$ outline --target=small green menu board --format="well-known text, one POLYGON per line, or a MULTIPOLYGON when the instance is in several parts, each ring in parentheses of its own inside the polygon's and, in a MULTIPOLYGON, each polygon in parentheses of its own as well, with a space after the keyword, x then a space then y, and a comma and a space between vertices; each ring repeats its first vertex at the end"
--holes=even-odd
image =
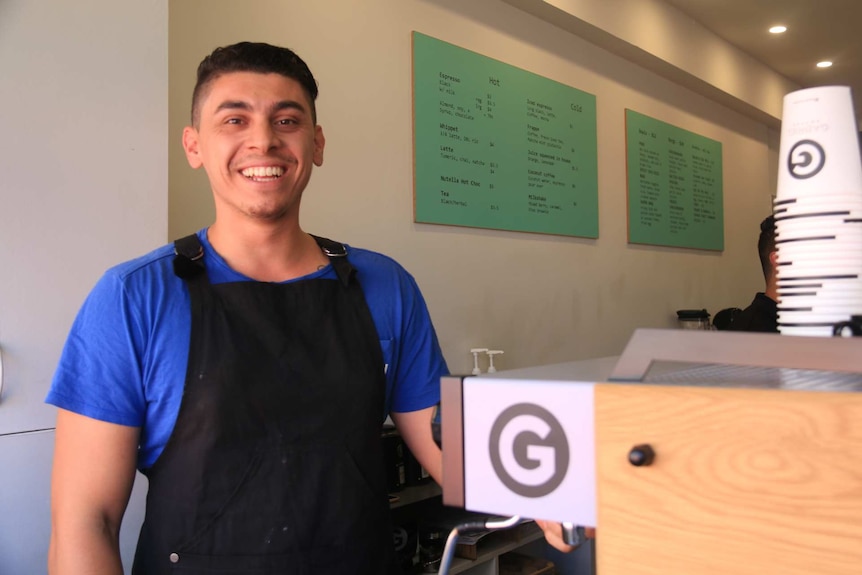
POLYGON ((627 175, 628 181, 628 234, 630 243, 704 249, 720 251, 724 249, 722 156, 721 143, 627 109, 626 114, 627 175))
POLYGON ((416 32, 413 37, 414 127, 414 205, 416 222, 598 238, 597 136, 595 96, 416 32))

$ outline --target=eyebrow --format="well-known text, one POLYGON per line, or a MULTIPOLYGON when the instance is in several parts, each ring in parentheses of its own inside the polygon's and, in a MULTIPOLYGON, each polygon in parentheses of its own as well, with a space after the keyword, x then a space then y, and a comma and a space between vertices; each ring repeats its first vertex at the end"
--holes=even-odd
MULTIPOLYGON (((214 113, 218 113, 224 110, 240 110, 249 111, 253 108, 249 103, 239 100, 230 100, 222 102, 216 109, 214 113)), ((303 113, 307 113, 306 108, 300 102, 293 100, 285 100, 277 102, 273 107, 272 105, 270 112, 275 112, 287 109, 293 109, 303 113)))

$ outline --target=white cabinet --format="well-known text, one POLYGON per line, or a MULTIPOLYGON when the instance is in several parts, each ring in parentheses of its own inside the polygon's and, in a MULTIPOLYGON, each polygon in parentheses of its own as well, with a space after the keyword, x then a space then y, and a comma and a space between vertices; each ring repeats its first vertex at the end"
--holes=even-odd
POLYGON ((2 481, 0 488, 0 565, 0 573, 11 575, 45 572, 50 526, 49 505, 51 456, 53 452, 53 431, 43 431, 6 436, 0 439, 0 473, 2 481))
MULTIPOLYGON (((0 515, 0 572, 4 575, 27 575, 45 572, 50 531, 50 478, 54 441, 53 429, 9 435, 0 438, 0 515)), ((143 516, 146 488, 146 480, 138 474, 121 531, 120 544, 127 572, 130 568, 143 516)))
MULTIPOLYGON (((0 572, 4 575, 37 575, 45 572, 49 528, 49 491, 55 409, 43 403, 66 335, 86 294, 108 266, 146 252, 167 241, 167 0, 137 3, 90 0, 67 2, 63 0, 4 0, 0 12, 0 135, 0 341, 3 387, 0 397, 0 572)), ((132 499, 125 539, 139 522, 143 483, 139 482, 132 499)))

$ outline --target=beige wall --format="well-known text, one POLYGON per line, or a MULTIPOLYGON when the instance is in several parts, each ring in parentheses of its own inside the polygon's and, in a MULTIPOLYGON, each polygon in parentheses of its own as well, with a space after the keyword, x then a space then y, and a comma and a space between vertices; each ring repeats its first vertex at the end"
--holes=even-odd
POLYGON ((205 175, 190 170, 183 159, 179 136, 187 117, 195 66, 214 47, 241 40, 268 41, 293 48, 308 62, 320 85, 318 116, 327 138, 325 165, 316 171, 303 201, 304 229, 355 245, 381 251, 396 258, 416 277, 426 297, 452 372, 467 372, 472 366, 469 347, 494 347, 507 352, 495 363, 505 369, 620 353, 635 327, 675 327, 675 309, 704 307, 713 312, 731 305, 745 306, 762 283, 755 247, 759 221, 769 213, 777 139, 768 126, 500 0, 315 0, 286 2, 273 0, 173 0, 169 13, 170 163, 170 234, 172 238, 204 226, 214 217, 205 175), (413 223, 411 33, 415 30, 591 93, 597 96, 600 237, 596 240, 419 224, 413 223), (724 157, 725 249, 722 253, 627 245, 624 112, 626 107, 722 142, 724 157))
POLYGON ((662 0, 503 0, 628 59, 773 127, 779 127, 784 95, 801 87, 725 41, 693 19, 662 0))

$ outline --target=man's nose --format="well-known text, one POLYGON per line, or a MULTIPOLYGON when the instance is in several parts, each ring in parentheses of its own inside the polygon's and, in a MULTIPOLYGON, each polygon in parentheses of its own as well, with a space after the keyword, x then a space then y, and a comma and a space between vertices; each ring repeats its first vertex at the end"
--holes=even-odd
POLYGON ((259 122, 251 130, 249 141, 249 146, 262 151, 266 151, 278 147, 280 143, 279 135, 270 122, 259 122))

